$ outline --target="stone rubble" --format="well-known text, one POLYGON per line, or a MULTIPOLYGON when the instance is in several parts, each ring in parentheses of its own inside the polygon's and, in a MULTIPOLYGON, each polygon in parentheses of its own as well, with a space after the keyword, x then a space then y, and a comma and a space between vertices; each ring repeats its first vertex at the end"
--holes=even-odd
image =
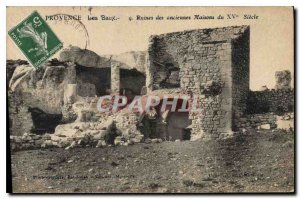
MULTIPOLYGON (((141 142, 152 143, 159 143, 163 141, 160 137, 151 139, 144 135, 139 127, 142 118, 141 114, 130 112, 125 108, 115 113, 108 112, 100 113, 97 108, 98 97, 108 94, 114 95, 128 92, 122 84, 122 75, 125 69, 135 70, 131 74, 142 73, 138 80, 142 85, 140 91, 148 95, 157 93, 161 95, 168 91, 169 97, 179 94, 199 97, 196 106, 202 110, 198 112, 187 112, 187 118, 192 122, 187 126, 190 131, 190 140, 207 139, 224 139, 234 136, 236 132, 247 133, 247 128, 266 129, 273 129, 277 127, 276 118, 279 115, 283 121, 294 120, 294 89, 291 88, 291 73, 287 71, 277 71, 275 75, 276 79, 276 89, 269 90, 266 86, 260 91, 250 91, 249 82, 250 26, 235 26, 211 29, 204 29, 170 33, 150 37, 148 52, 132 53, 107 57, 98 55, 92 51, 71 47, 62 52, 59 60, 53 58, 39 70, 34 70, 24 61, 8 61, 9 71, 9 105, 10 129, 12 133, 10 137, 12 151, 19 150, 44 147, 61 147, 67 150, 76 147, 100 147, 116 145, 126 146, 141 142), (34 125, 32 108, 38 109, 46 115, 52 115, 62 118, 60 123, 56 126, 53 134, 36 135, 28 132, 36 132, 38 128, 34 125), (262 108, 256 104, 260 104, 267 108, 264 113, 253 108, 257 107, 262 108), (249 113, 249 106, 254 111, 249 113), (143 79, 145 73, 147 77, 143 79)), ((158 121, 155 130, 159 132, 166 127, 167 121, 158 121)), ((131 87, 131 92, 137 88, 135 80, 127 77, 131 87)), ((182 140, 174 138, 177 143, 182 140)), ((189 100, 188 108, 192 107, 189 100)), ((133 96, 141 93, 134 93, 133 96)), ((127 70, 126 74, 131 72, 127 70)))

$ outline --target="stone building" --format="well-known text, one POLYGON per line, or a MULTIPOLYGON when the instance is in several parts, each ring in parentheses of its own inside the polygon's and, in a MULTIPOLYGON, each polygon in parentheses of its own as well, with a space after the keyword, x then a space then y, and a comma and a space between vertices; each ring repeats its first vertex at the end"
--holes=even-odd
POLYGON ((153 91, 163 89, 179 88, 180 93, 186 93, 190 95, 197 95, 200 99, 198 103, 201 110, 200 114, 190 112, 188 116, 192 123, 191 128, 192 130, 191 139, 196 139, 204 137, 211 138, 217 138, 222 134, 226 134, 235 129, 234 122, 245 114, 247 96, 249 89, 249 74, 250 32, 249 26, 236 26, 211 29, 204 29, 170 33, 151 37, 149 48, 149 61, 146 72, 147 76, 146 82, 149 94, 153 91))

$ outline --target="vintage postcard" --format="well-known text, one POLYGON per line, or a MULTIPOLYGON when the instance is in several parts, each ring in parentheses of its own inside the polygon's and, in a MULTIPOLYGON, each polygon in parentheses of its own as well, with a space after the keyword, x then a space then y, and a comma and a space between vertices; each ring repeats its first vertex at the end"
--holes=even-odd
POLYGON ((10 163, 8 169, 8 192, 17 193, 232 193, 295 193, 294 98, 294 7, 7 7, 7 60, 6 64, 8 109, 7 118, 9 125, 7 132, 10 163))

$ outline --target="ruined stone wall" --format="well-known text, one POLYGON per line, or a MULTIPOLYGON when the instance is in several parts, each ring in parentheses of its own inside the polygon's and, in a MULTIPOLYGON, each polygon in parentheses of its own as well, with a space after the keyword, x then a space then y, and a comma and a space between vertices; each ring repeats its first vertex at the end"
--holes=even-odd
POLYGON ((272 112, 278 115, 282 115, 283 113, 290 112, 294 112, 294 89, 291 88, 291 73, 288 69, 283 71, 276 71, 275 76, 276 82, 275 89, 270 90, 266 88, 261 91, 253 91, 249 92, 247 102, 247 113, 261 113, 272 112))
MULTIPOLYGON (((148 65, 149 75, 150 80, 148 82, 147 87, 152 90, 161 89, 160 83, 167 77, 167 71, 174 70, 177 68, 181 69, 185 67, 184 64, 187 60, 195 60, 199 57, 202 57, 202 60, 205 60, 207 55, 203 52, 214 46, 218 47, 220 43, 230 43, 232 38, 238 37, 244 33, 249 26, 238 26, 236 27, 230 27, 210 29, 204 29, 187 31, 170 33, 159 35, 152 36, 150 39, 149 47, 148 51, 149 55, 149 61, 148 65)), ((207 57, 208 61, 212 61, 213 56, 207 57)), ((213 49, 210 53, 209 55, 213 55, 213 49)))
POLYGON ((46 147, 47 143, 49 143, 51 138, 50 136, 46 134, 44 135, 38 135, 30 133, 26 133, 21 136, 20 135, 16 136, 17 135, 11 135, 10 138, 10 147, 12 151, 16 151, 32 149, 37 149, 42 147, 46 147))
POLYGON ((289 70, 285 70, 283 71, 276 71, 275 76, 276 80, 276 84, 275 89, 279 90, 280 89, 291 89, 291 72, 289 70))
POLYGON ((235 121, 236 128, 240 129, 247 128, 257 128, 263 125, 269 124, 270 126, 270 128, 276 128, 276 116, 272 113, 267 113, 265 114, 252 114, 246 115, 243 117, 242 117, 235 121))
POLYGON ((277 90, 273 89, 272 90, 258 91, 252 91, 249 93, 248 104, 248 109, 247 111, 251 113, 270 112, 275 112, 273 113, 280 114, 286 112, 293 112, 294 110, 294 90, 292 89, 281 89, 277 90))
POLYGON ((236 110, 244 111, 245 107, 242 103, 245 99, 244 95, 238 96, 248 90, 249 72, 249 26, 240 26, 238 27, 230 27, 211 29, 196 30, 172 33, 151 37, 149 51, 149 78, 147 75, 147 87, 149 91, 165 88, 163 83, 170 81, 171 76, 171 72, 179 68, 179 72, 180 86, 184 92, 191 93, 198 96, 201 99, 198 105, 202 113, 191 113, 190 118, 192 121, 192 139, 196 139, 202 137, 209 137, 218 138, 220 133, 225 133, 232 130, 232 112, 236 110), (240 81, 239 80, 244 74, 247 79, 240 81), (237 97, 236 101, 232 100, 237 97))
POLYGON ((221 132, 226 132, 231 129, 231 114, 232 106, 231 97, 232 93, 231 90, 232 86, 231 77, 231 47, 230 43, 219 43, 215 44, 208 44, 202 45, 200 56, 193 60, 188 60, 186 66, 183 71, 181 85, 188 90, 192 89, 194 94, 200 93, 198 108, 202 109, 200 113, 192 113, 191 116, 193 127, 192 135, 193 139, 204 136, 207 137, 217 138, 221 132))

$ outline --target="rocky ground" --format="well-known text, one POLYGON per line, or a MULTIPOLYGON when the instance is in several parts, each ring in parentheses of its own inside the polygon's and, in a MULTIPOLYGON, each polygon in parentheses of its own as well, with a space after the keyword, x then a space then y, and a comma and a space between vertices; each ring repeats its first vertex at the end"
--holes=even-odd
POLYGON ((112 193, 161 192, 165 193, 218 192, 294 192, 294 132, 280 130, 276 131, 266 130, 258 133, 251 133, 230 139, 218 141, 180 142, 168 142, 147 144, 143 143, 130 146, 123 146, 100 148, 76 148, 68 150, 60 148, 20 151, 12 153, 12 170, 13 192, 77 192, 107 192, 112 193))

